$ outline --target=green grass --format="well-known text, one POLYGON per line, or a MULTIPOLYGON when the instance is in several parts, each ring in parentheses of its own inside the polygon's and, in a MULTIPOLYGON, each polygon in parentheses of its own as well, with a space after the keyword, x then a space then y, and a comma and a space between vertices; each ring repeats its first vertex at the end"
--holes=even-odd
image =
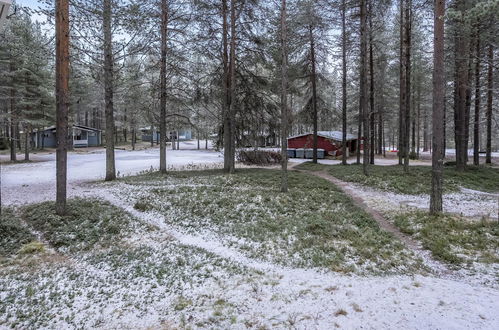
POLYGON ((20 218, 16 215, 12 209, 2 208, 2 214, 0 217, 0 257, 8 257, 15 254, 26 244, 28 244, 35 240, 34 236, 22 223, 20 218))
POLYGON ((55 213, 55 204, 51 202, 31 205, 25 208, 22 213, 22 217, 31 227, 42 235, 43 239, 56 249, 68 249, 73 252, 79 250, 88 250, 92 248, 96 245, 104 246, 108 246, 112 244, 116 238, 122 236, 124 229, 130 226, 131 222, 131 217, 125 212, 107 203, 93 199, 88 199, 77 198, 68 201, 67 208, 67 215, 61 217, 55 213))
POLYGON ((235 175, 225 175, 220 171, 203 171, 171 173, 165 176, 154 173, 122 180, 126 184, 115 191, 118 195, 129 200, 139 211, 155 211, 161 213, 170 224, 184 231, 197 234, 210 233, 216 235, 219 241, 236 248, 248 256, 291 266, 325 268, 343 272, 374 273, 386 273, 397 272, 403 269, 411 271, 420 266, 398 240, 380 229, 377 223, 365 212, 354 205, 351 199, 325 180, 309 175, 290 172, 289 177, 290 192, 285 194, 279 192, 280 176, 277 170, 238 170, 235 175))
POLYGON ((496 251, 499 251, 499 222, 483 220, 479 221, 472 221, 456 216, 446 214, 438 216, 431 216, 425 212, 411 212, 396 215, 394 218, 395 225, 399 227, 403 232, 414 236, 421 241, 424 247, 432 252, 433 256, 443 261, 457 265, 473 261, 483 263, 499 263, 499 256, 496 251))
MULTIPOLYGON (((383 190, 399 193, 416 195, 423 194, 429 194, 431 189, 431 166, 410 166, 409 173, 405 173, 402 166, 383 166, 371 165, 369 168, 370 175, 366 177, 362 172, 362 165, 325 165, 309 163, 307 162, 295 167, 298 169, 316 171, 326 170, 332 175, 343 181, 352 182, 383 190)), ((499 169, 495 168, 480 166, 481 167, 469 166, 465 172, 460 172, 456 171, 455 167, 445 167, 444 172, 444 188, 446 192, 452 192, 459 191, 459 187, 461 187, 488 192, 499 192, 499 169)))

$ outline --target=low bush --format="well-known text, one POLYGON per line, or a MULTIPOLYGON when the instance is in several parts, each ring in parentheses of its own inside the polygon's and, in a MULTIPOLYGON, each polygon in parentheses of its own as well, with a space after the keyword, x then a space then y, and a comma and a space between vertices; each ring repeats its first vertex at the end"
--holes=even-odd
POLYGON ((237 161, 241 162, 248 165, 264 165, 262 166, 269 165, 280 164, 282 160, 282 156, 279 152, 264 150, 240 150, 237 155, 237 161))

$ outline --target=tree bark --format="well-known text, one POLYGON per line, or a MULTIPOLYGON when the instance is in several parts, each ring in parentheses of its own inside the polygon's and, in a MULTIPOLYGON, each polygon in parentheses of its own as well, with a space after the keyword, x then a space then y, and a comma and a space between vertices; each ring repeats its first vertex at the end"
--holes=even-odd
POLYGON ((363 171, 364 175, 368 176, 369 150, 369 117, 367 105, 367 93, 368 95, 367 86, 367 30, 367 7, 366 0, 360 0, 360 91, 359 102, 362 115, 362 119, 364 131, 363 166, 363 171))
POLYGON ((68 138, 68 123, 69 101, 69 0, 56 0, 56 95, 56 136, 57 140, 56 163, 56 213, 63 216, 66 212, 67 186, 67 160, 68 138))
POLYGON ((473 147, 473 161, 474 165, 479 166, 479 159, 480 137, 480 76, 481 55, 480 42, 480 31, 477 26, 476 49, 475 77, 475 93, 474 116, 474 124, 473 147))
POLYGON ((469 48, 468 63, 468 73, 467 75, 468 79, 466 85, 466 99, 465 122, 465 136, 464 140, 465 154, 464 152, 465 160, 466 165, 469 159, 468 155, 469 143, 470 128, 471 106, 471 96, 472 92, 471 88, 473 75, 473 56, 476 46, 476 39, 479 37, 475 35, 471 40, 469 44, 470 50, 469 48))
POLYGON ((166 103, 167 99, 166 80, 167 49, 168 23, 168 0, 161 0, 161 48, 160 71, 160 173, 167 173, 166 158, 166 103))
POLYGON ((341 18, 342 20, 342 164, 345 165, 347 164, 347 79, 346 46, 346 0, 342 0, 341 18))
POLYGON ((287 150, 288 145, 287 141, 288 133, 288 108, 287 95, 288 81, 287 66, 288 62, 287 47, 287 26, 286 21, 287 17, 286 0, 281 0, 281 73, 281 135, 282 139, 281 146, 281 152, 282 160, 281 167, 282 171, 281 176, 281 192, 288 192, 288 178, 287 167, 288 163, 287 150))
POLYGON ((374 116, 375 110, 374 73, 373 43, 373 39, 372 17, 372 0, 369 0, 369 61, 370 83, 369 102, 370 106, 370 110, 368 115, 370 124, 370 147, 369 160, 370 164, 374 164, 375 158, 375 127, 374 116))
POLYGON ((136 133, 135 128, 132 128, 132 133, 131 131, 132 136, 131 138, 132 150, 135 150, 136 138, 136 133))
POLYGON ((230 163, 229 172, 234 174, 235 170, 235 150, 236 138, 235 116, 236 94, 236 69, 235 71, 236 63, 236 0, 231 0, 231 31, 230 54, 230 101, 229 105, 230 125, 230 163))
POLYGON ((430 144, 429 137, 429 132, 428 113, 427 108, 425 105, 423 112, 423 152, 427 152, 429 149, 429 142, 430 144))
POLYGON ((435 0, 434 15, 434 43, 433 66, 433 113, 432 117, 433 125, 432 131, 433 135, 432 172, 432 189, 430 199, 430 214, 437 214, 442 212, 443 170, 443 145, 444 139, 443 132, 445 89, 445 74, 444 31, 445 0, 435 0))
POLYGON ((420 146, 421 138, 420 140, 421 124, 421 82, 419 78, 418 82, 417 91, 417 135, 416 140, 417 138, 416 151, 416 156, 418 160, 420 156, 420 150, 421 150, 420 146))
POLYGON ((489 43, 488 52, 488 76, 487 81, 488 79, 487 88, 487 112, 486 117, 487 125, 486 130, 487 128, 486 147, 486 164, 491 164, 492 162, 491 158, 492 146, 491 142, 492 140, 492 119, 493 97, 493 78, 494 60, 494 56, 493 45, 489 43))
POLYGON ((313 31, 313 26, 309 25, 310 46, 311 66, 312 71, 311 75, 312 93, 312 104, 313 126, 313 163, 317 163, 317 157, 318 139, 317 135, 318 127, 317 98, 316 73, 316 68, 315 45, 315 41, 313 31))
POLYGON ((115 148, 114 139, 115 128, 114 117, 114 107, 113 103, 114 85, 114 63, 112 45, 112 7, 111 0, 103 0, 103 22, 104 44, 104 78, 105 100, 106 133, 106 173, 105 180, 110 181, 116 178, 115 161, 114 146, 115 148))
POLYGON ((405 59, 405 87, 406 91, 405 100, 405 104, 404 108, 405 114, 404 124, 405 128, 404 139, 404 172, 408 173, 409 169, 409 150, 411 118, 411 49, 412 43, 411 39, 412 17, 412 0, 406 0, 405 13, 405 17, 404 21, 405 25, 405 36, 404 43, 405 53, 404 51, 405 59))
MULTIPOLYGON (((468 37, 464 29, 461 29, 456 32, 455 51, 455 68, 456 72, 455 97, 455 102, 454 109, 455 113, 454 117, 455 121, 455 133, 456 155, 456 167, 458 171, 464 171, 466 166, 466 159, 467 149, 465 144, 466 140, 466 130, 465 126, 466 120, 466 102, 468 86, 468 59, 467 59, 469 47, 468 37)), ((457 3, 457 10, 463 13, 466 8, 466 4, 464 0, 459 0, 457 3)))
POLYGON ((25 161, 29 161, 30 159, 29 155, 30 157, 29 150, 30 150, 29 139, 30 132, 29 131, 29 124, 25 124, 24 127, 25 148, 24 151, 24 159, 25 161))
MULTIPOLYGON (((15 144, 16 134, 17 119, 16 112, 16 91, 15 86, 14 77, 12 76, 12 85, 10 89, 10 160, 13 162, 17 160, 16 151, 16 142, 15 144)), ((9 66, 10 74, 14 75, 15 68, 13 59, 12 57, 9 66)))
POLYGON ((400 14, 399 12, 400 28, 399 41, 400 45, 399 54, 399 117, 398 145, 398 155, 399 165, 403 164, 404 155, 405 139, 404 132, 405 134, 405 118, 406 92, 405 74, 406 72, 405 67, 404 42, 404 0, 399 0, 399 6, 400 14))

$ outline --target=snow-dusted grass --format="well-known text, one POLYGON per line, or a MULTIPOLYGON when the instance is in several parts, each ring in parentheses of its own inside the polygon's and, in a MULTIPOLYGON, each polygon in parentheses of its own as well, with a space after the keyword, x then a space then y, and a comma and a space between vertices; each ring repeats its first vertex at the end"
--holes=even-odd
MULTIPOLYGON (((431 189, 431 167, 425 166, 410 166, 409 173, 405 173, 402 166, 384 166, 370 165, 369 170, 369 176, 365 176, 362 171, 362 165, 347 165, 349 166, 337 165, 330 166, 319 164, 315 164, 307 162, 299 165, 295 168, 315 171, 320 170, 326 170, 332 175, 343 181, 356 183, 391 192, 416 195, 423 194, 429 194, 431 189)), ((444 168, 444 188, 446 192, 455 192, 460 190, 460 187, 492 193, 499 192, 499 169, 495 168, 482 166, 478 167, 472 166, 468 166, 465 172, 459 172, 453 167, 449 166, 444 168)))
MULTIPOLYGON (((106 327, 109 321, 117 327, 130 326, 129 321, 138 326, 154 320, 154 324, 161 324, 172 318, 176 324, 180 322, 180 311, 198 303, 201 298, 197 292, 207 286, 216 286, 221 281, 244 276, 244 281, 251 281, 252 276, 260 276, 242 266, 198 248, 183 245, 151 226, 142 222, 123 211, 105 202, 78 199, 69 202, 69 215, 61 218, 54 214, 52 202, 31 206, 23 212, 23 216, 32 231, 38 234, 47 245, 43 248, 15 252, 5 259, 0 270, 0 325, 18 328, 79 328, 106 327), (47 224, 42 223, 42 218, 47 219, 47 224)), ((30 242, 22 247, 34 245, 30 242)))
MULTIPOLYGON (((37 208, 48 217, 54 217, 51 204, 42 204, 11 215, 18 220, 17 225, 29 229, 39 242, 25 244, 0 265, 0 328, 100 329, 207 329, 291 329, 371 328, 378 329, 496 329, 499 319, 497 312, 498 290, 448 278, 444 279, 415 274, 388 276, 363 276, 313 269, 284 267, 247 258, 237 252, 238 246, 224 248, 227 236, 207 233, 203 236, 182 235, 175 231, 172 220, 167 221, 156 211, 140 212, 127 203, 126 194, 149 195, 152 189, 175 189, 175 184, 185 188, 203 185, 216 187, 223 181, 230 187, 242 179, 229 180, 216 171, 201 173, 178 173, 167 178, 151 174, 120 182, 95 185, 89 195, 94 193, 99 199, 77 201, 90 209, 75 213, 74 202, 70 202, 70 216, 45 226, 36 212, 37 208), (94 230, 107 230, 110 225, 119 229, 107 235, 94 230), (118 200, 107 194, 121 190, 118 200), (131 214, 113 206, 115 202, 126 208, 131 214), (83 233, 72 240, 66 240, 76 232, 83 233), (112 205, 102 202, 103 197, 114 201, 112 205), (50 242, 65 242, 57 247, 51 246, 50 242), (96 234, 104 239, 93 240, 96 234), (30 219, 17 218, 21 214, 30 219)), ((257 182, 256 191, 269 191, 276 195, 277 178, 257 182)), ((251 175, 245 176, 239 193, 246 194, 253 185, 251 175)), ((192 203, 199 202, 186 193, 181 195, 192 203)), ((310 179, 310 185, 322 184, 310 179)), ((309 176, 299 176, 307 181, 309 176)))
POLYGON ((438 216, 431 216, 426 212, 415 211, 396 214, 394 217, 394 223, 404 232, 417 238, 422 242, 424 247, 430 250, 435 257, 448 263, 459 264, 476 262, 490 264, 499 264, 499 222, 492 220, 488 220, 484 218, 480 221, 471 221, 455 215, 446 214, 438 216))
POLYGON ((279 193, 280 176, 278 170, 238 170, 235 175, 227 176, 218 171, 177 172, 162 176, 155 173, 123 180, 113 191, 119 199, 124 199, 136 209, 142 212, 157 212, 163 216, 167 224, 189 234, 215 236, 217 241, 223 242, 226 246, 234 248, 249 257, 293 267, 317 267, 340 272, 366 274, 411 273, 421 269, 420 261, 397 240, 392 235, 381 230, 376 222, 367 213, 356 207, 350 199, 327 181, 307 174, 290 173, 290 190, 287 194, 279 193))
POLYGON ((9 208, 3 208, 0 218, 0 263, 4 257, 5 258, 19 251, 24 244, 28 244, 36 238, 31 233, 22 223, 19 217, 14 216, 14 211, 9 208))

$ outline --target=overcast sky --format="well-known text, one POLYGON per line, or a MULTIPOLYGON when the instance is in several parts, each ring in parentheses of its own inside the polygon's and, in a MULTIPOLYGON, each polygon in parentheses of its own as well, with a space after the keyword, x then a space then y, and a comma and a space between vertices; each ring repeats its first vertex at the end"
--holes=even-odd
MULTIPOLYGON (((38 1, 36 0, 15 0, 15 3, 23 7, 28 7, 32 9, 39 9, 40 5, 38 1)), ((33 20, 43 23, 44 22, 46 22, 46 17, 43 16, 36 13, 33 13, 32 16, 33 20)))

